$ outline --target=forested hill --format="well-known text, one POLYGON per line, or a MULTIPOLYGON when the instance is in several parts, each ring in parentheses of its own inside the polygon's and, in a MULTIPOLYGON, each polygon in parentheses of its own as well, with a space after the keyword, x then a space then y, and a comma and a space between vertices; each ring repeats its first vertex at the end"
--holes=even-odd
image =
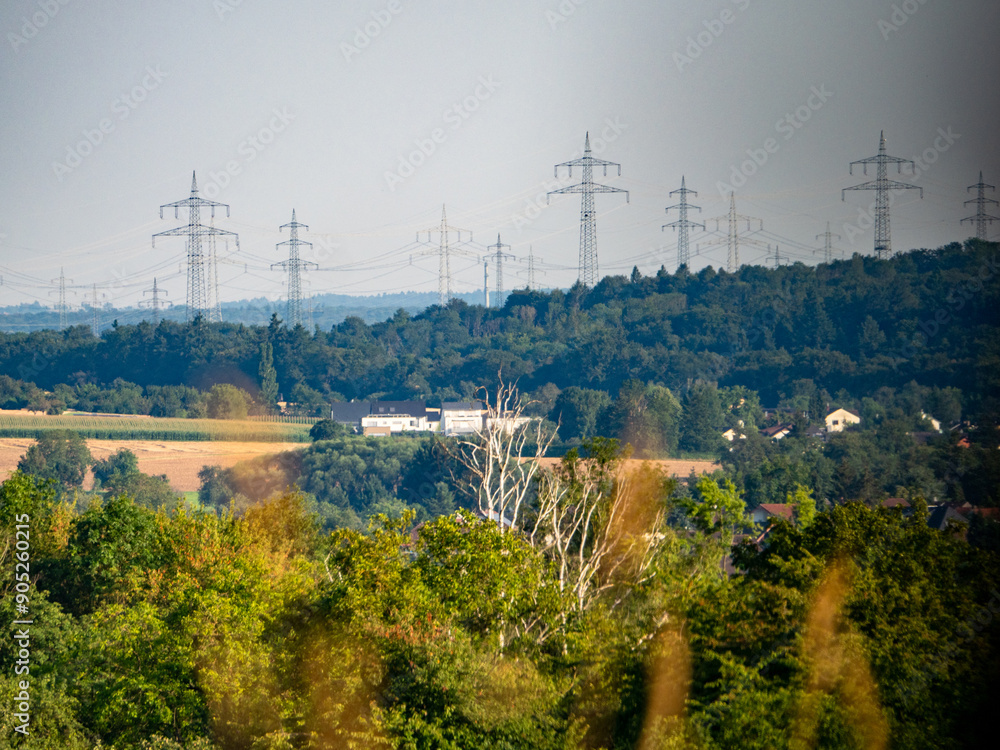
POLYGON ((270 326, 168 322, 118 326, 96 339, 86 327, 0 335, 0 373, 50 389, 60 382, 109 384, 119 378, 140 385, 188 385, 201 388, 227 381, 255 392, 262 341, 271 340, 280 389, 287 398, 309 400, 336 398, 449 399, 472 396, 475 387, 492 381, 500 370, 527 391, 578 386, 614 393, 629 379, 661 384, 678 391, 697 379, 757 389, 764 404, 791 397, 802 380, 835 394, 843 390, 857 398, 885 387, 900 387, 914 380, 926 386, 957 386, 966 394, 966 410, 995 413, 1000 371, 998 244, 971 240, 937 249, 912 251, 884 261, 862 256, 814 267, 798 264, 771 269, 747 265, 734 275, 708 268, 701 271, 606 277, 594 289, 509 293, 502 309, 486 309, 455 300, 445 307, 433 306, 414 317, 401 310, 391 319, 371 325, 352 317, 328 330, 287 329, 275 319, 270 326))

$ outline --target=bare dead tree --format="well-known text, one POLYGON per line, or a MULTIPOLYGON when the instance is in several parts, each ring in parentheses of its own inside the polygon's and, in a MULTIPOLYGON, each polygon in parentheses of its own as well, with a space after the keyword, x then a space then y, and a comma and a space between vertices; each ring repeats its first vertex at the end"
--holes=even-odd
MULTIPOLYGON (((608 465, 595 461, 573 459, 558 470, 546 473, 540 478, 538 496, 538 517, 529 539, 533 546, 551 557, 557 565, 560 591, 569 598, 575 611, 587 610, 597 597, 620 584, 638 585, 649 578, 654 560, 666 538, 661 531, 665 517, 665 508, 644 483, 636 484, 624 469, 624 461, 618 460, 608 465)), ((623 591, 611 604, 616 607, 625 596, 623 591)))
POLYGON ((456 457, 459 462, 473 477, 480 511, 486 518, 496 522, 502 534, 521 528, 526 501, 533 491, 536 477, 540 468, 540 462, 555 438, 556 431, 549 432, 544 428, 541 420, 524 417, 524 411, 528 405, 521 396, 516 383, 506 383, 499 376, 499 384, 492 395, 486 388, 479 389, 484 393, 485 419, 483 425, 472 438, 460 441, 456 457))

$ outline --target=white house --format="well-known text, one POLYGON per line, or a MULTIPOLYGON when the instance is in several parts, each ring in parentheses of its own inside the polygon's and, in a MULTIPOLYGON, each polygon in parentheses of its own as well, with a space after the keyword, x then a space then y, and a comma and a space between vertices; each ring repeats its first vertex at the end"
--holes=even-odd
POLYGON ((941 423, 937 420, 931 416, 922 411, 921 414, 921 418, 926 421, 930 423, 934 431, 941 432, 941 423))
POLYGON ((843 431, 847 426, 861 423, 861 418, 857 413, 843 408, 838 408, 825 417, 826 428, 828 433, 843 431))
POLYGON ((473 434, 483 430, 486 410, 481 402, 442 402, 440 417, 440 431, 445 435, 473 434))

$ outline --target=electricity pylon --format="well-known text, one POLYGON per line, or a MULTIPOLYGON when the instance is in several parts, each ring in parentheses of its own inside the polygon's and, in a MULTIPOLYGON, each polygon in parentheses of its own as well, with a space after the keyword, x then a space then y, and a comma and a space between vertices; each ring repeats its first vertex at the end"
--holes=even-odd
POLYGON ((489 278, 488 258, 484 257, 483 261, 484 281, 483 292, 484 290, 484 307, 488 309, 490 305, 489 278))
POLYGON ((668 227, 678 230, 678 266, 689 264, 690 257, 689 248, 689 229, 699 227, 704 231, 705 225, 688 220, 688 209, 694 209, 701 210, 701 208, 687 203, 687 195, 697 196, 696 191, 686 189, 685 178, 682 174, 682 183, 681 188, 670 192, 670 196, 680 194, 680 200, 678 204, 664 208, 666 213, 675 208, 679 211, 679 220, 662 226, 661 231, 668 227))
POLYGON ((824 238, 823 254, 824 262, 828 263, 832 262, 832 256, 833 252, 832 239, 834 237, 841 240, 841 236, 830 232, 830 222, 827 223, 825 232, 816 236, 816 239, 824 238))
POLYGON ((159 312, 161 305, 165 307, 169 306, 169 302, 161 299, 160 295, 165 293, 163 290, 158 288, 157 280, 154 276, 154 282, 152 288, 143 291, 143 296, 150 294, 152 295, 151 299, 144 299, 139 301, 141 306, 149 306, 152 312, 154 323, 158 324, 160 320, 159 312))
POLYGON ((189 221, 187 225, 153 235, 153 247, 156 237, 183 236, 187 237, 187 306, 186 317, 189 321, 200 315, 207 317, 211 314, 209 281, 214 281, 216 274, 211 272, 212 279, 206 279, 205 258, 202 245, 205 237, 212 238, 216 236, 233 237, 239 250, 239 239, 236 233, 201 224, 200 219, 201 210, 204 206, 210 209, 210 216, 214 219, 216 207, 224 207, 229 217, 229 206, 199 197, 195 174, 193 171, 192 178, 191 195, 182 201, 161 205, 159 218, 163 219, 163 208, 175 208, 175 219, 179 217, 179 209, 184 208, 188 209, 189 221))
POLYGON ((444 307, 451 298, 451 282, 450 259, 452 254, 462 255, 468 257, 476 257, 476 254, 461 247, 463 233, 469 234, 468 242, 472 239, 471 231, 452 227, 447 223, 445 206, 443 205, 440 225, 417 232, 417 243, 421 243, 420 235, 424 233, 428 235, 426 243, 431 244, 431 236, 434 232, 439 234, 439 242, 437 248, 429 248, 411 256, 411 263, 413 257, 418 257, 435 254, 439 255, 439 304, 444 307), (451 233, 456 234, 455 245, 451 243, 451 233))
POLYGON ((705 221, 714 221, 716 225, 716 231, 720 231, 720 221, 728 221, 728 233, 726 238, 707 241, 705 246, 726 246, 728 250, 726 271, 734 274, 740 267, 739 248, 741 243, 770 249, 769 244, 747 237, 740 236, 739 223, 745 221, 747 225, 747 231, 751 231, 751 224, 756 221, 759 225, 758 231, 762 230, 762 219, 741 215, 736 212, 734 192, 730 194, 730 209, 728 215, 710 218, 705 221))
POLYGON ((968 187, 967 191, 977 190, 977 198, 965 201, 963 205, 975 203, 977 207, 977 212, 974 216, 963 218, 960 223, 969 222, 976 222, 976 237, 981 240, 987 240, 988 226, 994 221, 1000 221, 1000 217, 993 216, 987 213, 987 204, 1000 205, 997 200, 985 197, 985 189, 995 190, 995 186, 989 185, 983 182, 982 172, 980 170, 978 183, 968 187))
MULTIPOLYGON (((99 298, 97 290, 97 284, 94 282, 92 289, 92 300, 91 304, 92 316, 92 332, 95 337, 99 337, 100 327, 100 318, 98 302, 99 298)), ((107 295, 102 292, 100 296, 101 299, 106 299, 107 295)))
POLYGON ((318 264, 310 261, 301 260, 299 254, 299 246, 313 247, 312 243, 300 240, 298 236, 299 228, 308 229, 307 225, 297 222, 295 209, 293 209, 291 222, 280 227, 280 229, 290 228, 290 239, 276 244, 277 249, 283 246, 289 247, 289 256, 288 260, 272 264, 271 268, 280 267, 288 271, 287 316, 287 325, 291 328, 302 324, 302 294, 301 271, 306 270, 311 266, 318 269, 318 264))
MULTIPOLYGON (((503 268, 504 257, 513 260, 515 256, 503 252, 503 248, 511 249, 509 245, 501 244, 499 232, 496 245, 488 246, 488 250, 496 250, 485 257, 484 260, 493 259, 495 266, 495 278, 494 282, 495 298, 495 303, 498 308, 502 308, 504 303, 503 268)), ((486 306, 489 307, 488 301, 486 306)))
POLYGON ((563 188, 547 193, 547 203, 552 194, 581 193, 581 222, 578 279, 585 286, 591 287, 598 281, 598 266, 596 246, 596 217, 594 199, 594 193, 625 193, 627 202, 629 202, 629 195, 628 191, 593 182, 593 167, 602 167, 605 177, 609 166, 617 167, 619 177, 622 165, 594 158, 591 154, 588 131, 585 140, 584 155, 580 158, 556 165, 554 171, 557 178, 559 167, 568 168, 568 176, 572 177, 572 167, 577 166, 582 167, 582 180, 579 184, 563 188))
POLYGON ((876 190, 875 211, 875 239, 874 248, 877 258, 886 259, 892 256, 891 245, 890 218, 890 189, 918 189, 922 200, 922 187, 888 179, 888 164, 897 165, 897 172, 901 175, 903 164, 910 164, 911 170, 915 168, 914 161, 886 155, 884 130, 880 134, 879 150, 878 155, 850 163, 849 172, 853 175, 853 166, 861 164, 866 176, 868 164, 876 164, 876 179, 854 186, 842 189, 842 201, 848 190, 876 190))
MULTIPOLYGON (((61 266, 59 278, 51 281, 58 284, 57 290, 53 290, 58 296, 59 324, 60 329, 66 328, 67 322, 66 282, 67 280, 64 275, 64 270, 61 266)), ((72 283, 72 279, 69 279, 70 283, 72 283)))

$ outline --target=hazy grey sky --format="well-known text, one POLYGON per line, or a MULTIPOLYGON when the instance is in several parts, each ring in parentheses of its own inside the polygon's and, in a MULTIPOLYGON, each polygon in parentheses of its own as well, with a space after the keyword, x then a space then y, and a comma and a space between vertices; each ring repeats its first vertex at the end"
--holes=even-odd
MULTIPOLYGON (((698 221, 727 213, 726 185, 735 186, 738 212, 763 219, 765 233, 755 236, 808 263, 828 220, 844 253, 873 251, 873 229, 858 216, 875 194, 839 192, 866 179, 848 163, 875 154, 883 127, 891 155, 926 160, 917 178, 896 177, 924 187, 900 197, 892 210, 893 248, 932 247, 971 236, 966 190, 983 170, 985 182, 1000 183, 996 43, 1000 6, 995 0, 797 0, 714 0, 696 3, 600 0, 510 0, 499 2, 200 0, 109 2, 77 0, 7 0, 0 11, 3 117, 0 228, 0 305, 54 299, 49 293, 61 266, 77 287, 97 285, 118 306, 135 302, 156 276, 178 303, 185 297, 182 238, 149 243, 152 234, 183 224, 157 207, 187 197, 194 169, 204 195, 231 205, 231 218, 216 223, 240 235, 241 251, 220 269, 222 299, 282 294, 284 278, 267 266, 283 258, 275 247, 294 207, 323 270, 308 275, 311 292, 371 293, 437 289, 436 258, 409 260, 416 231, 437 224, 445 202, 449 220, 486 246, 501 238, 521 258, 531 245, 547 270, 540 284, 568 286, 577 278, 579 196, 543 197, 553 187, 553 165, 578 156, 588 129, 599 156, 623 165, 601 181, 632 193, 629 205, 618 195, 598 196, 598 254, 601 274, 676 267, 676 235, 660 226, 678 217, 663 212, 684 174, 702 209, 698 221)), ((454 290, 466 292, 483 284, 480 260, 454 259, 454 290)), ((708 235, 694 233, 691 243, 704 245, 692 265, 725 265, 725 247, 707 248, 708 235)), ((763 263, 767 250, 747 246, 742 262, 763 263)), ((505 286, 520 285, 511 264, 505 286)))

